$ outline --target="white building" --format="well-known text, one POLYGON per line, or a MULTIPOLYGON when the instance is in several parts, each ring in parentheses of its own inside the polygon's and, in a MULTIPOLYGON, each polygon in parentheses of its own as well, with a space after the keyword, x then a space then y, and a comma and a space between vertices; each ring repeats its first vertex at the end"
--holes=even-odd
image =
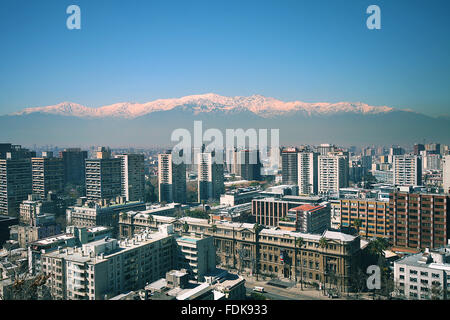
POLYGON ((172 234, 173 226, 167 226, 156 233, 146 232, 138 235, 133 238, 122 241, 106 238, 86 244, 81 247, 61 249, 42 255, 42 271, 50 277, 47 283, 54 297, 58 299, 71 300, 98 300, 107 299, 122 293, 142 288, 148 283, 160 278, 173 267, 174 243, 172 234))
POLYGON ((423 253, 407 256, 400 260, 394 262, 394 270, 395 294, 400 297, 415 300, 425 300, 438 298, 442 299, 448 297, 448 284, 450 281, 450 248, 448 247, 431 251, 427 249, 423 253))
POLYGON ((184 163, 177 164, 173 162, 172 154, 169 151, 163 154, 158 154, 158 174, 159 196, 159 203, 164 201, 169 203, 173 202, 182 203, 186 203, 186 167, 184 163))
POLYGON ((422 161, 420 157, 412 155, 399 155, 393 157, 393 181, 394 185, 401 186, 422 185, 422 161))
POLYGON ((220 195, 224 193, 224 177, 223 162, 217 162, 213 153, 198 153, 198 202, 204 200, 206 201, 210 199, 219 199, 220 195))
POLYGON ((128 201, 144 201, 145 191, 145 183, 144 160, 144 154, 123 154, 121 155, 116 155, 115 158, 121 158, 121 174, 122 194, 126 199, 128 201))
POLYGON ((343 188, 348 187, 348 168, 349 166, 347 157, 342 155, 332 155, 330 154, 326 156, 322 155, 318 157, 318 193, 332 193, 336 194, 339 192, 339 188, 343 188))
POLYGON ((314 152, 298 152, 298 179, 299 193, 304 194, 318 194, 318 154, 314 152))

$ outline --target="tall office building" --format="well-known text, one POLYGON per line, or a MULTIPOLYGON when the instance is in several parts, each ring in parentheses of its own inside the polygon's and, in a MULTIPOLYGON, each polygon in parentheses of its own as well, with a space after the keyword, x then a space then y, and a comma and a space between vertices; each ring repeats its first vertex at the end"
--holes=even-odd
POLYGON ((389 155, 391 156, 404 155, 405 152, 404 149, 398 146, 396 147, 394 146, 390 148, 389 155))
POLYGON ((289 148, 284 148, 281 153, 282 165, 282 184, 298 184, 298 149, 293 147, 289 148))
POLYGON ((334 145, 328 144, 320 144, 320 145, 316 147, 317 152, 321 155, 325 156, 329 154, 327 153, 333 152, 337 149, 336 148, 334 145))
POLYGON ((63 160, 64 168, 64 175, 65 183, 69 183, 79 185, 85 185, 85 160, 87 159, 88 155, 87 151, 83 151, 79 148, 69 148, 60 152, 60 156, 63 160))
POLYGON ((262 166, 260 161, 259 152, 258 150, 241 150, 237 152, 237 163, 236 165, 238 170, 238 174, 242 179, 250 181, 255 180, 261 180, 261 170, 262 166))
POLYGON ((314 152, 310 151, 298 152, 298 165, 297 163, 298 171, 298 179, 299 193, 304 194, 318 194, 318 154, 314 152))
POLYGON ((224 193, 224 175, 223 164, 222 162, 216 163, 215 158, 215 152, 210 152, 208 153, 198 153, 198 202, 204 200, 206 201, 210 199, 219 199, 220 195, 224 193))
POLYGON ((85 163, 86 167, 85 171, 86 173, 86 198, 93 200, 111 199, 122 195, 121 172, 121 158, 111 158, 110 151, 103 147, 99 147, 96 159, 87 159, 85 163))
POLYGON ((450 155, 446 155, 444 158, 443 163, 443 184, 444 192, 446 193, 450 193, 450 155))
POLYGON ((171 151, 170 150, 163 154, 158 154, 158 174, 159 196, 159 203, 164 201, 169 203, 173 202, 180 203, 186 203, 186 166, 184 162, 177 164, 173 162, 171 151))
POLYGON ((34 157, 31 159, 32 167, 32 171, 33 193, 38 195, 42 198, 46 197, 49 191, 51 191, 55 193, 62 192, 64 188, 64 166, 63 159, 54 157, 52 152, 43 152, 41 157, 34 157))
POLYGON ((430 143, 425 145, 425 150, 426 150, 428 154, 440 154, 440 150, 441 148, 439 143, 430 143))
POLYGON ((115 157, 121 159, 121 180, 122 196, 124 196, 127 201, 143 201, 145 196, 145 182, 144 159, 144 154, 122 154, 115 157))
POLYGON ((32 177, 31 156, 35 156, 35 153, 29 151, 18 146, 14 146, 9 144, 3 144, 1 153, 0 154, 0 214, 13 215, 17 216, 19 213, 19 207, 22 201, 27 199, 28 195, 32 193, 32 177))
POLYGON ((332 193, 337 194, 340 188, 348 187, 348 183, 349 177, 348 175, 349 169, 348 157, 343 155, 331 154, 329 153, 328 155, 324 155, 318 156, 318 193, 332 193))
POLYGON ((393 181, 394 185, 403 186, 422 185, 422 162, 420 157, 412 155, 402 155, 400 156, 393 156, 393 181))

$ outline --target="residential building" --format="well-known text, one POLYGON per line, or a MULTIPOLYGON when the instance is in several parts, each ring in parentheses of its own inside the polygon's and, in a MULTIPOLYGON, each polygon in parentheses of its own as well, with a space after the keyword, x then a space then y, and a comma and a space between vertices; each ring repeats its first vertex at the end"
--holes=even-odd
POLYGON ((401 186, 416 186, 422 184, 422 161, 420 157, 412 155, 403 155, 399 156, 393 156, 393 181, 394 185, 401 186))
POLYGON ((318 157, 318 192, 321 194, 339 194, 339 188, 343 188, 348 187, 348 178, 349 167, 348 160, 347 156, 330 154, 328 155, 322 155, 318 157))
POLYGON ((33 219, 35 219, 38 215, 46 213, 56 213, 56 208, 54 202, 43 199, 38 195, 34 194, 29 194, 27 200, 22 201, 20 205, 20 222, 24 224, 32 224, 33 219))
POLYGON ((158 154, 158 182, 159 202, 165 202, 169 203, 173 202, 180 203, 186 203, 186 166, 184 162, 180 163, 174 163, 171 151, 168 151, 163 154, 158 154))
POLYGON ((207 153, 198 153, 198 202, 205 201, 212 199, 219 199, 220 195, 224 193, 224 175, 223 162, 216 160, 215 152, 211 152, 207 153))
POLYGON ((310 151, 304 151, 297 154, 298 162, 297 166, 298 170, 298 179, 299 193, 304 194, 318 194, 318 154, 314 152, 310 151))
POLYGON ((130 239, 119 241, 115 239, 107 238, 85 244, 81 247, 61 249, 42 255, 42 271, 51 278, 49 284, 52 294, 57 298, 67 300, 105 300, 122 293, 143 288, 146 284, 154 281, 164 276, 168 270, 173 269, 174 257, 174 242, 171 228, 162 228, 160 232, 154 233, 145 232, 130 239))
POLYGON ((390 233, 390 240, 394 247, 421 248, 438 248, 446 245, 450 237, 449 230, 449 216, 450 211, 449 200, 449 195, 441 194, 411 193, 401 192, 392 192, 389 197, 390 233))
POLYGON ((59 193, 63 191, 64 187, 64 163, 62 158, 58 158, 54 157, 52 152, 43 152, 41 157, 35 157, 31 158, 32 170, 32 177, 33 193, 38 195, 42 198, 45 198, 50 190, 54 193, 59 193))
POLYGON ((31 154, 25 148, 25 151, 19 147, 15 149, 9 149, 4 158, 0 158, 0 214, 11 215, 18 216, 20 203, 27 199, 28 195, 32 193, 32 179, 31 154))
POLYGON ((122 162, 120 158, 111 158, 110 151, 103 147, 99 147, 96 159, 88 159, 85 161, 86 169, 85 168, 86 176, 86 196, 88 199, 95 200, 111 199, 121 195, 122 193, 122 170, 121 166, 122 162))
POLYGON ((125 197, 126 201, 144 201, 145 193, 145 183, 144 160, 144 154, 121 154, 114 157, 121 159, 121 180, 122 196, 125 197))
POLYGON ((291 148, 286 148, 282 150, 281 154, 282 166, 282 184, 298 184, 298 149, 293 147, 289 147, 291 148))
POLYGON ((60 159, 61 157, 63 162, 64 168, 64 179, 66 183, 77 185, 85 185, 85 161, 88 157, 87 151, 83 151, 79 148, 68 148, 60 152, 60 159))

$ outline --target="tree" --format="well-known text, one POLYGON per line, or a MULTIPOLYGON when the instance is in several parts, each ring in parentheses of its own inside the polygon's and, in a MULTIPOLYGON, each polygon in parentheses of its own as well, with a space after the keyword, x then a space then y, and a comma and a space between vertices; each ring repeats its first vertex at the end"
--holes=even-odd
POLYGON ((357 230, 358 235, 360 231, 360 227, 362 226, 362 220, 358 218, 353 221, 353 225, 357 230))
MULTIPOLYGON (((326 279, 327 269, 326 258, 325 253, 322 253, 323 261, 323 273, 324 277, 323 281, 324 293, 325 291, 326 279)), ((321 237, 319 241, 319 247, 326 250, 326 249, 328 246, 328 241, 325 237, 321 237)))
POLYGON ((189 226, 187 222, 185 221, 183 225, 183 230, 186 234, 188 232, 189 228, 189 226))
MULTIPOLYGON (((305 244, 304 238, 300 237, 295 240, 295 257, 296 261, 298 261, 297 256, 297 248, 302 248, 305 244)), ((300 282, 301 286, 301 290, 303 290, 303 268, 301 254, 302 252, 300 250, 300 275, 301 277, 300 282)), ((295 270, 295 280, 297 283, 297 273, 295 270)))

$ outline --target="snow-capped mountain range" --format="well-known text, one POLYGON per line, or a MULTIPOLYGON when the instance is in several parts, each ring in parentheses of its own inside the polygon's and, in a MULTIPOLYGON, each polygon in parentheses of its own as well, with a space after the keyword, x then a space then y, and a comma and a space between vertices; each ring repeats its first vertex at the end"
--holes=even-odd
POLYGON ((136 103, 126 102, 93 108, 70 102, 65 102, 49 106, 27 108, 12 115, 25 115, 35 113, 39 113, 78 117, 83 118, 102 118, 107 117, 132 119, 155 112, 172 110, 176 108, 182 108, 185 110, 189 110, 195 114, 199 114, 211 112, 234 113, 242 111, 249 111, 261 117, 268 118, 296 113, 300 113, 307 116, 318 115, 331 115, 341 113, 366 114, 378 114, 389 113, 396 109, 385 106, 373 106, 360 102, 316 103, 308 103, 300 101, 285 102, 272 98, 259 95, 254 95, 247 97, 238 96, 234 97, 227 97, 212 93, 200 95, 193 95, 172 99, 161 99, 145 103, 136 103))

